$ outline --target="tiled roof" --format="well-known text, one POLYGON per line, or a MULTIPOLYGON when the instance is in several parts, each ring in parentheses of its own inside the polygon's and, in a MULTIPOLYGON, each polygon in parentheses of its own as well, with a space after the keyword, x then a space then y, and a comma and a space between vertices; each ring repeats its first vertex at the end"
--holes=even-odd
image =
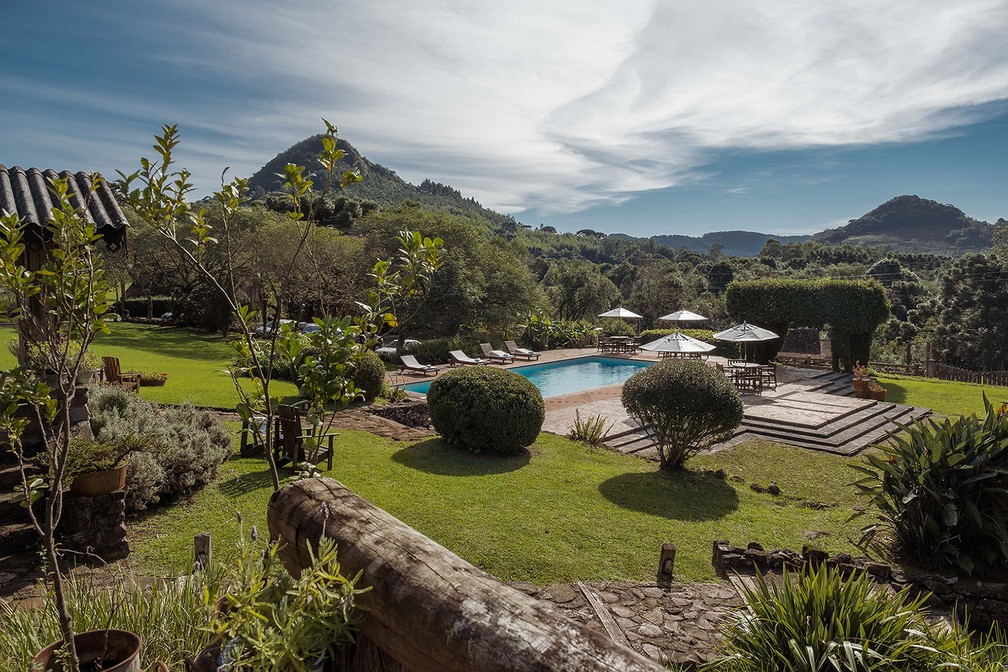
POLYGON ((70 192, 70 202, 77 209, 87 208, 85 215, 88 221, 95 223, 110 247, 117 248, 123 243, 127 221, 107 182, 103 181, 95 192, 88 197, 91 185, 89 177, 85 172, 72 173, 65 171, 58 173, 51 169, 43 171, 36 168, 23 169, 17 166, 10 168, 0 164, 0 210, 5 214, 16 214, 42 229, 48 222, 53 200, 49 190, 49 180, 57 177, 67 179, 70 192))

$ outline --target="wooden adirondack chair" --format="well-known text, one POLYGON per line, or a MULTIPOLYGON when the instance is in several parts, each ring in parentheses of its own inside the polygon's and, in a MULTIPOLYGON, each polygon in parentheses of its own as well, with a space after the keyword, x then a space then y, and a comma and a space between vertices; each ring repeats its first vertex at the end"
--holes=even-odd
POLYGON ((122 374, 120 363, 118 357, 102 356, 105 380, 109 384, 121 386, 125 389, 138 393, 140 385, 140 374, 122 374))
POLYGON ((302 413, 297 407, 288 405, 278 405, 277 410, 277 420, 279 428, 279 439, 275 447, 274 454, 278 462, 284 457, 295 464, 311 459, 315 464, 323 458, 327 458, 327 468, 332 471, 333 449, 333 442, 338 433, 330 432, 314 435, 312 426, 304 424, 302 413), (310 437, 317 438, 317 447, 314 455, 306 455, 304 449, 304 440, 310 437))

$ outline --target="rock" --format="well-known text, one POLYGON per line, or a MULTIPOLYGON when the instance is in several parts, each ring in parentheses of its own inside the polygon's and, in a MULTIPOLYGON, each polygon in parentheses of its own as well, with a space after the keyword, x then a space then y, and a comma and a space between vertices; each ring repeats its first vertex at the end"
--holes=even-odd
POLYGON ((664 632, 661 627, 659 627, 651 623, 645 623, 637 628, 637 632, 644 637, 651 637, 655 638, 663 636, 664 632))
POLYGON ((770 494, 776 496, 780 495, 781 491, 777 483, 772 481, 769 484, 766 490, 770 494))

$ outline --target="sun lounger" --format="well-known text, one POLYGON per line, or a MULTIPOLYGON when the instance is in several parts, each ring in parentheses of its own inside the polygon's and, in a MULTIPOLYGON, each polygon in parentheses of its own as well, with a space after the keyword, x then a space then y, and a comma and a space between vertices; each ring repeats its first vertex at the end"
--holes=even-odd
POLYGON ((428 364, 420 364, 413 355, 404 354, 400 356, 401 363, 398 370, 401 373, 405 371, 423 373, 423 374, 432 373, 436 376, 441 367, 428 364))
POLYGON ((470 358, 462 350, 453 350, 449 352, 449 364, 454 367, 456 364, 473 365, 488 364, 487 360, 480 358, 470 358))
POLYGON ((502 363, 510 363, 514 361, 514 356, 506 352, 493 349, 491 343, 481 343, 480 346, 485 357, 492 361, 499 361, 502 363))
POLYGON ((505 349, 512 355, 516 357, 523 357, 530 360, 535 359, 537 360, 540 356, 540 353, 524 348, 518 346, 514 340, 505 340, 505 349))

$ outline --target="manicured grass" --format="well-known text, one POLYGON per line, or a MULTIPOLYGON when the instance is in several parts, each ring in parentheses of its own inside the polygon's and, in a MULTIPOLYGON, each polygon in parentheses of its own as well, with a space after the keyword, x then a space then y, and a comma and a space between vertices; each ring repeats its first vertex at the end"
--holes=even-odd
POLYGON ((983 393, 995 405, 1008 400, 1008 387, 989 386, 915 377, 889 376, 878 376, 879 382, 887 388, 886 401, 929 408, 939 414, 953 417, 957 416, 983 413, 983 393))
MULTIPOLYGON (((766 547, 800 548, 812 536, 825 535, 813 543, 829 550, 853 550, 847 539, 855 537, 858 523, 845 523, 855 503, 849 459, 763 442, 753 442, 697 459, 690 473, 658 474, 654 463, 590 447, 551 435, 541 435, 529 454, 505 458, 470 455, 448 448, 438 438, 407 445, 353 430, 341 433, 332 475, 357 493, 500 579, 538 582, 653 578, 662 541, 672 541, 678 545, 677 576, 692 581, 714 579, 709 550, 715 538, 741 543, 758 540, 766 547), (752 491, 749 483, 765 484, 774 479, 784 492, 778 497, 752 491), (723 480, 704 469, 724 469, 730 478, 723 480)), ((189 501, 129 522, 134 570, 143 573, 173 576, 191 564, 193 534, 206 530, 213 533, 215 552, 226 558, 237 531, 235 511, 243 512, 246 534, 252 524, 264 531, 270 481, 262 459, 235 459, 223 466, 220 479, 189 501)))
MULTIPOLYGON (((168 373, 168 380, 164 387, 141 387, 141 397, 158 403, 175 404, 188 401, 198 406, 233 409, 237 400, 234 384, 226 369, 233 359, 231 350, 223 336, 185 329, 128 323, 111 323, 109 334, 100 334, 96 338, 91 350, 97 357, 114 356, 119 358, 123 370, 168 373)), ((3 332, 0 354, 0 368, 5 369, 15 366, 16 360, 6 346, 13 336, 13 329, 6 327, 3 332)), ((271 393, 283 396, 297 394, 296 386, 287 381, 274 381, 271 385, 271 393)), ((242 381, 245 386, 250 381, 242 381)))

